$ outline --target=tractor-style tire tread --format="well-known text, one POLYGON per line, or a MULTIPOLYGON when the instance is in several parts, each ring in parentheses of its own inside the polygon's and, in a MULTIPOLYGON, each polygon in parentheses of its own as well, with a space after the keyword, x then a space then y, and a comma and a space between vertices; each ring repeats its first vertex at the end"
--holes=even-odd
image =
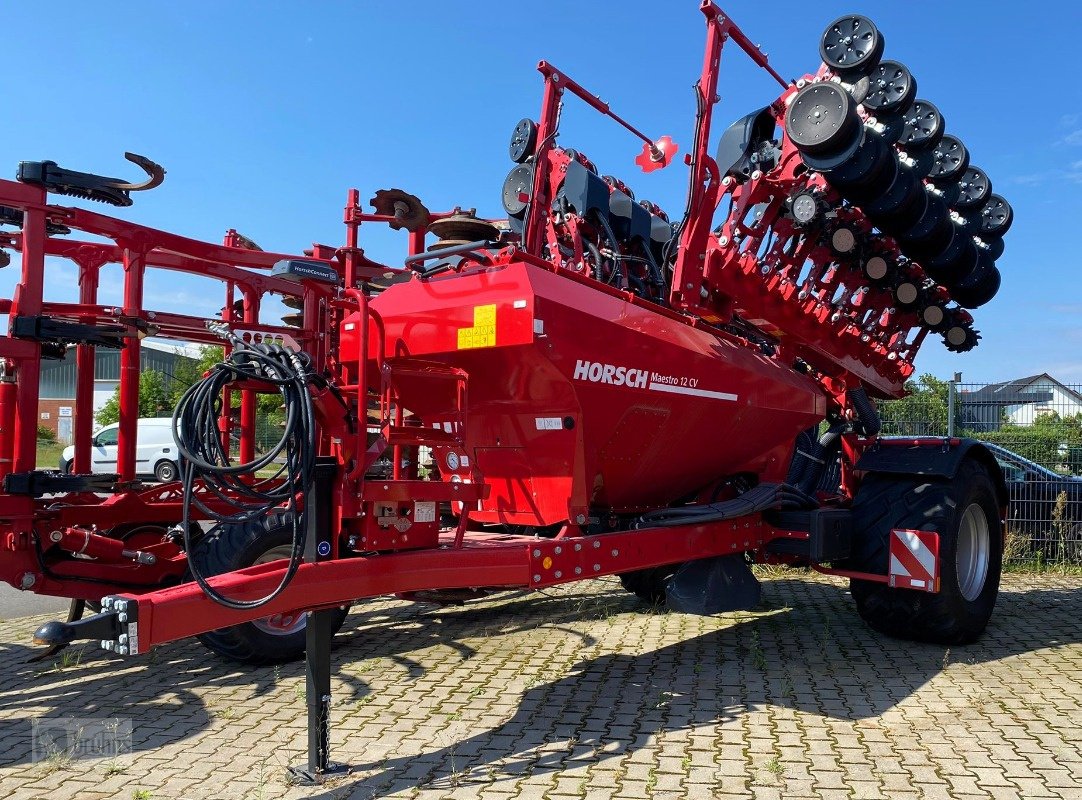
POLYGON ((860 488, 853 507, 856 538, 848 567, 858 571, 887 574, 890 530, 895 529, 938 531, 940 535, 940 591, 936 593, 890 587, 882 583, 851 578, 850 589, 860 615, 871 628, 893 637, 947 645, 971 644, 983 633, 991 615, 999 588, 1002 556, 1002 530, 994 485, 986 467, 973 458, 964 460, 953 480, 878 474, 868 474, 860 488), (980 505, 989 526, 989 564, 983 589, 973 601, 966 600, 959 589, 956 560, 957 537, 961 514, 974 502, 980 505))
MULTIPOLYGON (((292 543, 292 524, 290 515, 283 512, 274 512, 266 516, 241 523, 219 525, 215 532, 200 539, 189 556, 205 578, 251 566, 259 556, 268 550, 292 543)), ((305 629, 282 635, 274 635, 259 629, 250 622, 202 633, 197 637, 206 647, 228 660, 251 665, 266 665, 298 660, 305 652, 305 629)), ((341 627, 348 613, 348 607, 337 609, 332 631, 337 632, 341 627)))

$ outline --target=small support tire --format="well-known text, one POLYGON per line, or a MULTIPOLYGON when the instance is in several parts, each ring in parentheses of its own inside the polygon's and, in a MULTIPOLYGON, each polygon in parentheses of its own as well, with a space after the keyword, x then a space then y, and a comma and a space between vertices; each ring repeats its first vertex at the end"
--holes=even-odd
MULTIPOLYGON (((289 556, 293 535, 291 517, 284 513, 273 513, 264 518, 236 524, 220 525, 216 531, 202 537, 189 556, 202 576, 209 577, 289 556)), ((306 619, 302 614, 298 616, 279 615, 208 632, 196 637, 208 648, 226 659, 245 664, 261 665, 294 661, 304 656, 306 619)), ((348 613, 348 606, 337 609, 332 631, 338 632, 348 613)))

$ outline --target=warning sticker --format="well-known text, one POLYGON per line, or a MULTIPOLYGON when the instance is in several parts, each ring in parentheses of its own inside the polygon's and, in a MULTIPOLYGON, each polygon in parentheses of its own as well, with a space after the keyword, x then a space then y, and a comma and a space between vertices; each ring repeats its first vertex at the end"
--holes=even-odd
POLYGON ((414 522, 419 523, 434 522, 436 518, 436 502, 423 502, 419 501, 414 503, 414 522))
POLYGON ((496 346, 496 304, 490 304, 474 307, 474 323, 472 327, 459 329, 457 333, 457 349, 469 349, 496 346))
POLYGON ((888 586, 898 588, 906 588, 935 592, 939 591, 939 534, 933 531, 901 530, 891 530, 889 549, 888 586))

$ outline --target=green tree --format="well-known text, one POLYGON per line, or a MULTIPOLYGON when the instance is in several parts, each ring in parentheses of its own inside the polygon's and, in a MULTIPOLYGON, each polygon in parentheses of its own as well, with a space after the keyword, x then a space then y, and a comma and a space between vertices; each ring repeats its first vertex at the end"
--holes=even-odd
POLYGON ((171 376, 170 399, 173 407, 179 404, 179 400, 189 387, 201 380, 204 374, 224 358, 224 350, 222 346, 202 345, 199 351, 199 357, 195 360, 188 358, 178 359, 171 376))
POLYGON ((908 381, 905 386, 907 395, 901 399, 879 402, 878 409, 883 422, 883 433, 887 435, 938 436, 945 436, 947 432, 949 383, 929 374, 922 374, 917 381, 908 381))
MULTIPOLYGON (((173 407, 170 394, 166 389, 165 375, 157 370, 143 370, 140 375, 139 388, 139 417, 155 417, 169 415, 173 407)), ((102 426, 118 422, 120 417, 119 384, 113 394, 95 415, 96 422, 102 426)))

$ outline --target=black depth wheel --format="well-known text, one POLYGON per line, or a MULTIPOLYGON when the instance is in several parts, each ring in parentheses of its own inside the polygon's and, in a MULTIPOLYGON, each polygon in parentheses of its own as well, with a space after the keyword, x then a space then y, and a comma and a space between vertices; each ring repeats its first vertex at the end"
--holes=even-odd
POLYGON ((981 211, 981 222, 980 233, 981 237, 986 239, 1005 235, 1013 223, 1013 210, 1008 202, 1002 196, 992 193, 981 211))
POLYGON ((905 65, 895 61, 884 60, 870 74, 870 91, 862 103, 866 108, 878 114, 907 110, 916 96, 916 81, 905 65))
POLYGON ((867 73, 877 65, 884 49, 885 43, 883 36, 871 20, 861 15, 846 15, 836 20, 828 26, 821 37, 820 50, 821 57, 828 67, 840 74, 867 73))
POLYGON ((523 118, 515 126, 509 144, 509 157, 516 163, 522 163, 534 154, 537 140, 537 126, 530 118, 523 118))
POLYGON ((533 191, 534 173, 534 168, 532 164, 524 164, 513 167, 505 179, 502 191, 502 204, 510 217, 519 217, 524 215, 529 200, 522 200, 523 196, 530 197, 533 191))
POLYGON ((1005 245, 1003 239, 998 237, 994 237, 989 239, 982 239, 988 249, 986 251, 994 262, 1001 258, 1005 249, 1005 245))
POLYGON ((965 458, 953 480, 931 480, 914 477, 873 474, 866 476, 854 501, 854 530, 864 533, 855 543, 850 565, 851 569, 882 574, 887 573, 890 529, 938 531, 941 572, 940 592, 934 594, 910 589, 898 589, 876 582, 851 580, 851 592, 861 617, 874 629, 895 637, 955 646, 974 642, 986 628, 996 600, 1000 578, 1003 534, 995 488, 987 468, 973 458, 965 458))
POLYGON ((839 85, 831 82, 820 82, 808 85, 799 91, 790 104, 785 116, 785 129, 790 139, 801 152, 822 157, 843 151, 850 145, 860 126, 860 121, 851 95, 839 85))
POLYGON ((951 182, 961 177, 969 167, 969 154, 964 144, 956 137, 946 133, 933 151, 933 163, 926 176, 934 182, 951 182))
MULTIPOLYGON (((272 513, 266 517, 239 524, 221 525, 201 539, 189 556, 201 575, 208 577, 290 556, 293 535, 291 518, 283 513, 272 513)), ((281 663, 298 659, 304 654, 306 618, 303 613, 283 613, 202 634, 197 637, 209 649, 229 660, 249 664, 281 663)), ((336 632, 343 625, 349 608, 336 609, 332 630, 336 632)))
POLYGON ((926 274, 938 283, 945 286, 957 284, 969 276, 977 266, 977 248, 972 238, 963 227, 952 222, 953 232, 950 244, 939 254, 923 264, 926 274))
POLYGON ((840 190, 847 199, 858 204, 864 204, 879 198, 892 184, 895 179, 898 165, 894 150, 874 130, 866 130, 864 142, 851 159, 836 168, 823 173, 828 181, 840 190))
POLYGON ((982 206, 990 197, 992 193, 991 181, 983 170, 976 167, 970 166, 959 181, 960 191, 955 207, 961 210, 971 210, 982 206))
POLYGON ((943 137, 945 130, 944 118, 935 105, 925 100, 917 99, 904 115, 905 125, 899 144, 907 150, 921 150, 935 147, 943 137))
POLYGON ((987 303, 997 294, 1001 284, 1001 275, 990 256, 985 252, 979 250, 975 269, 967 276, 957 283, 948 287, 952 299, 965 309, 975 309, 987 303))
POLYGON ((910 228, 898 237, 906 256, 919 260, 939 255, 950 243, 953 232, 953 224, 946 204, 939 197, 929 194, 924 215, 910 228))
POLYGON ((928 195, 919 177, 907 167, 899 165, 897 177, 885 194, 867 207, 867 213, 872 222, 882 231, 896 236, 910 229, 924 214, 927 208, 928 195))

